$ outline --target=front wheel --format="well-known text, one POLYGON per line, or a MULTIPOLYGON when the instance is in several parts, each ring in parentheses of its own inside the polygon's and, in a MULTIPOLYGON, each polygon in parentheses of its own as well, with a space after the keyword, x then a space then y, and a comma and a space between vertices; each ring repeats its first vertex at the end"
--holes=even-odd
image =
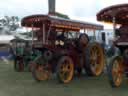
POLYGON ((32 62, 31 67, 32 74, 33 78, 37 81, 42 81, 50 79, 52 73, 50 64, 48 63, 50 62, 45 61, 43 57, 42 56, 38 56, 40 57, 36 58, 36 60, 32 62))
POLYGON ((123 77, 123 71, 124 73, 123 68, 123 61, 122 57, 118 56, 117 56, 113 58, 112 59, 110 62, 110 63, 107 68, 108 72, 108 75, 110 83, 112 87, 119 87, 121 85, 123 77))
POLYGON ((31 69, 33 78, 37 81, 42 81, 50 79, 52 73, 50 68, 49 64, 34 64, 33 68, 31 69))
POLYGON ((74 73, 74 65, 72 59, 68 56, 63 56, 59 59, 57 67, 57 74, 58 80, 62 83, 68 83, 72 80, 74 73))

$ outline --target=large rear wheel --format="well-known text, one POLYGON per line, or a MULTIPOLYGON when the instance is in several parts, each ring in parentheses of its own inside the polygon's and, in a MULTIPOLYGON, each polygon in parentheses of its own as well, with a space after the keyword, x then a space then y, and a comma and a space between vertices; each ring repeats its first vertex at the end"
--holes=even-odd
POLYGON ((99 76, 102 72, 104 68, 104 62, 105 62, 104 58, 105 60, 104 55, 103 48, 99 45, 101 44, 99 44, 95 42, 96 43, 89 43, 85 51, 85 69, 87 74, 91 76, 99 76))
POLYGON ((108 75, 110 83, 112 87, 119 87, 121 85, 123 76, 123 61, 122 57, 118 56, 117 56, 113 58, 112 59, 110 62, 110 63, 107 68, 108 70, 108 75))
POLYGON ((58 80, 62 83, 68 83, 72 80, 74 73, 74 65, 72 59, 68 56, 62 56, 59 60, 57 67, 57 74, 58 80))

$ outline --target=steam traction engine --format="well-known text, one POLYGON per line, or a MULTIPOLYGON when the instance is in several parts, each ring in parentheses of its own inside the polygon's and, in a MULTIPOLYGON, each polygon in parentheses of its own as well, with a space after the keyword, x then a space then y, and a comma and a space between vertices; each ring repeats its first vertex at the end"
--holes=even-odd
POLYGON ((108 67, 108 75, 110 83, 112 87, 119 87, 121 85, 123 78, 123 76, 124 72, 127 77, 128 75, 128 4, 121 4, 117 5, 111 6, 100 11, 97 15, 97 19, 100 21, 109 22, 109 23, 113 23, 113 27, 115 34, 114 40, 113 43, 113 47, 117 47, 114 49, 117 49, 118 48, 120 52, 116 52, 116 54, 114 54, 110 60, 108 67), (116 25, 120 26, 118 27, 120 28, 116 28, 116 25))
POLYGON ((85 33, 87 28, 88 29, 92 29, 95 34, 95 30, 102 30, 104 26, 76 21, 75 21, 68 19, 64 19, 53 16, 43 15, 31 15, 33 16, 28 16, 22 19, 22 26, 26 27, 30 27, 33 29, 37 29, 35 30, 37 31, 32 34, 37 37, 37 40, 33 42, 33 49, 38 50, 42 53, 42 55, 37 57, 33 62, 32 74, 34 79, 38 81, 40 81, 49 79, 51 75, 55 72, 57 75, 58 80, 63 83, 69 83, 72 79, 75 71, 76 71, 80 74, 81 73, 83 69, 85 69, 87 74, 91 76, 98 76, 102 73, 104 65, 104 53, 102 48, 99 43, 95 42, 90 42, 88 35, 85 33), (81 28, 83 31, 84 29, 84 33, 80 33, 81 28))

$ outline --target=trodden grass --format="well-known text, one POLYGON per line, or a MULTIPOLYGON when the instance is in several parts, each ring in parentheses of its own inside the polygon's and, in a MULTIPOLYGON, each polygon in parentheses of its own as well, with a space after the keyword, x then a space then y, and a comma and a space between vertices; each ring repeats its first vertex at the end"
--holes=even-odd
POLYGON ((8 64, 1 62, 0 65, 0 96, 128 96, 128 83, 126 79, 124 81, 121 87, 119 88, 114 88, 114 89, 109 86, 108 80, 106 75, 103 75, 99 77, 91 77, 83 76, 79 78, 77 77, 75 77, 71 83, 67 84, 59 84, 56 79, 57 78, 52 78, 51 80, 45 81, 39 83, 34 80, 33 79, 30 72, 15 72, 13 69, 13 64, 8 64))

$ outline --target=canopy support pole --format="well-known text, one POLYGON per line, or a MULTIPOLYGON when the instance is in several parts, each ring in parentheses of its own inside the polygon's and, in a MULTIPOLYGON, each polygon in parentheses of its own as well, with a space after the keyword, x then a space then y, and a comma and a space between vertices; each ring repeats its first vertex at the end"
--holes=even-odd
POLYGON ((33 45, 34 38, 33 27, 33 23, 32 26, 32 44, 31 48, 33 45))
POLYGON ((96 39, 96 33, 94 29, 93 30, 94 38, 94 42, 96 39))
POLYGON ((86 31, 86 34, 88 34, 88 28, 86 31))
POLYGON ((43 24, 43 44, 45 44, 45 24, 43 24))
POLYGON ((47 45, 48 43, 48 38, 50 34, 51 28, 51 24, 49 27, 48 33, 46 39, 47 45))
POLYGON ((116 30, 116 20, 114 15, 113 17, 113 26, 114 38, 116 37, 115 28, 116 30))
POLYGON ((84 27, 84 29, 84 34, 86 31, 84 27))

